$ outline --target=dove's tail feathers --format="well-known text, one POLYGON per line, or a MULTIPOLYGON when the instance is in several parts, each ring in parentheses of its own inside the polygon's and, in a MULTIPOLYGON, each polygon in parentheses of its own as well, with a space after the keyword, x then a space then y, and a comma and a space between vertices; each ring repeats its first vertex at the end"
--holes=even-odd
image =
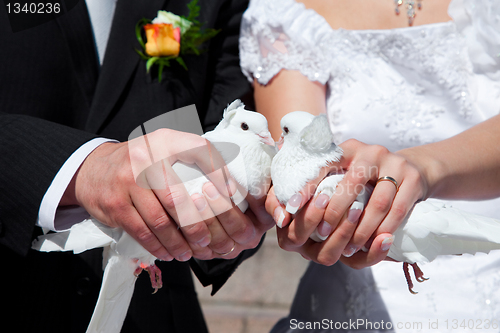
POLYGON ((80 223, 76 224, 69 230, 62 232, 52 233, 40 236, 33 242, 32 248, 42 252, 51 252, 55 251, 59 252, 64 251, 72 251, 76 254, 83 252, 90 249, 107 246, 116 239, 117 239, 119 231, 115 229, 106 226, 94 219, 88 219, 80 223))
POLYGON ((105 269, 101 288, 94 312, 86 332, 89 333, 119 333, 123 325, 134 290, 135 282, 137 278, 134 272, 136 268, 136 264, 130 259, 126 259, 115 255, 111 256, 105 269))
POLYGON ((466 212, 450 207, 440 207, 434 204, 427 202, 421 202, 416 205, 404 229, 404 236, 412 244, 411 247, 416 246, 420 254, 408 252, 404 254, 409 262, 429 262, 435 259, 439 255, 448 255, 475 254, 478 252, 489 253, 490 251, 500 249, 500 221, 495 219, 466 212))

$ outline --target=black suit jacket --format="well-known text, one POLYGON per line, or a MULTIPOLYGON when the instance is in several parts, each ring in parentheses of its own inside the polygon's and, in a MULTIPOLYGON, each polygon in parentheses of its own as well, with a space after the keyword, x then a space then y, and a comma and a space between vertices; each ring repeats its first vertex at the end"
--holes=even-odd
MULTIPOLYGON (((84 0, 63 2, 64 14, 43 24, 14 33, 4 6, 0 6, 0 254, 5 263, 0 270, 0 286, 4 307, 0 314, 2 321, 23 332, 84 332, 88 323, 100 288, 102 258, 100 250, 89 251, 78 256, 67 253, 40 253, 30 250, 31 241, 40 231, 35 225, 40 203, 53 178, 66 159, 82 144, 97 136, 125 141, 134 128, 156 116, 195 103, 205 130, 213 128, 221 118, 223 108, 236 98, 249 98, 250 88, 239 67, 238 39, 241 16, 247 5, 246 0, 201 0, 200 22, 222 31, 209 44, 209 51, 199 56, 184 56, 188 72, 176 64, 164 69, 161 84, 154 69, 146 74, 145 64, 133 49, 140 48, 134 33, 135 24, 142 18, 154 18, 160 9, 187 15, 186 0, 118 0, 103 64, 99 69, 89 17, 84 0)), ((152 296, 148 277, 142 274, 138 280, 123 332, 138 332, 154 330, 162 332, 205 332, 206 328, 193 286, 188 264, 178 262, 161 263, 165 286, 152 296)), ((215 292, 228 278, 240 262, 250 255, 250 251, 231 261, 215 260, 198 264, 190 262, 204 285, 213 284, 215 292)))

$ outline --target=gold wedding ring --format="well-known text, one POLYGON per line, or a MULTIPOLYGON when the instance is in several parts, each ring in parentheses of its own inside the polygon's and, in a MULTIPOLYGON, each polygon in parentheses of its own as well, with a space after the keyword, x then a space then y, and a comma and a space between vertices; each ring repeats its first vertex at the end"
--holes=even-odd
POLYGON ((230 254, 235 250, 236 246, 236 242, 234 242, 234 244, 231 250, 225 253, 220 253, 218 252, 213 250, 216 254, 222 257, 226 256, 230 254))
POLYGON ((377 180, 376 185, 380 182, 383 181, 388 181, 392 182, 395 186, 396 187, 396 191, 398 191, 399 187, 397 181, 393 178, 389 176, 383 176, 385 177, 381 177, 377 180))

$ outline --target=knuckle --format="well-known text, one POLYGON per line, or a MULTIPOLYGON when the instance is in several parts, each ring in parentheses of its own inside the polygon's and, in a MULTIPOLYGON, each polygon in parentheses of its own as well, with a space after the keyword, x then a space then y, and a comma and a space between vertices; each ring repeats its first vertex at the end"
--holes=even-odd
POLYGON ((278 235, 278 243, 281 249, 288 251, 291 251, 296 248, 299 244, 296 239, 295 240, 293 236, 291 239, 289 235, 285 236, 281 235, 278 235))
POLYGON ((321 219, 306 213, 303 217, 303 221, 305 226, 314 226, 318 225, 321 221, 321 219))
POLYGON ((337 262, 339 258, 339 256, 333 256, 333 254, 328 252, 329 251, 323 251, 319 253, 316 259, 316 261, 320 264, 327 266, 331 266, 337 262))
POLYGON ((234 243, 230 238, 225 238, 223 239, 217 240, 213 240, 211 244, 210 243, 210 248, 214 251, 220 253, 224 253, 229 251, 233 247, 234 243))
POLYGON ((288 241, 290 246, 297 247, 302 246, 305 242, 305 240, 302 240, 300 236, 297 232, 291 232, 288 236, 288 241))
POLYGON ((181 240, 172 240, 168 242, 167 249, 171 255, 175 257, 176 256, 184 253, 189 250, 189 248, 185 242, 181 240))
POLYGON ((243 244, 250 242, 251 242, 255 235, 256 231, 254 227, 254 226, 249 223, 242 223, 241 227, 231 234, 232 238, 243 244))
POLYGON ((367 242, 371 235, 372 234, 362 230, 356 230, 355 234, 352 238, 353 240, 351 241, 352 245, 358 246, 360 247, 366 243, 367 242))
POLYGON ((382 198, 379 196, 375 197, 370 198, 370 203, 371 201, 372 206, 375 210, 379 212, 386 213, 388 212, 390 208, 392 203, 387 199, 386 198, 382 198))
POLYGON ((342 146, 347 149, 355 149, 355 148, 360 146, 364 144, 359 141, 351 138, 342 143, 342 146))
POLYGON ((187 200, 187 196, 186 194, 176 190, 168 190, 167 188, 167 192, 165 195, 162 200, 163 205, 166 210, 173 210, 175 209, 177 205, 181 204, 187 200))
POLYGON ((389 153, 389 151, 386 147, 379 145, 373 145, 373 153, 378 157, 385 155, 388 153, 389 153))
POLYGON ((122 184, 127 184, 131 182, 133 182, 133 177, 130 171, 130 169, 126 168, 119 168, 116 173, 117 181, 117 183, 122 184))
POLYGON ((149 136, 159 137, 160 138, 166 142, 166 140, 168 140, 170 136, 174 134, 175 130, 174 130, 167 128, 161 128, 147 134, 149 136))
POLYGON ((115 196, 105 196, 101 201, 101 209, 108 215, 113 216, 117 219, 120 219, 129 212, 130 205, 131 204, 127 201, 115 196))
POLYGON ((255 248, 259 245, 260 241, 260 238, 258 237, 252 237, 245 245, 245 249, 251 249, 255 248))
POLYGON ((182 231, 185 236, 190 239, 195 240, 201 239, 203 237, 208 233, 207 227, 206 227, 205 223, 201 222, 197 223, 195 223, 188 226, 182 228, 182 231))
POLYGON ((129 153, 130 163, 134 166, 138 166, 147 165, 152 163, 151 159, 150 154, 146 149, 142 149, 142 147, 136 146, 130 146, 129 144, 129 153))
POLYGON ((154 219, 150 226, 154 231, 162 231, 168 228, 168 227, 172 226, 172 222, 168 217, 166 214, 163 214, 158 217, 154 219))
POLYGON ((394 203, 391 208, 391 213, 396 221, 402 221, 406 216, 407 212, 406 207, 401 204, 395 203, 394 203))
POLYGON ((189 134, 192 136, 193 144, 196 146, 204 146, 210 143, 206 141, 206 139, 200 136, 192 134, 189 134))
POLYGON ((203 247, 205 248, 201 248, 194 250, 193 251, 193 257, 194 257, 201 260, 207 260, 211 259, 213 255, 212 250, 211 250, 207 247, 203 247))
MULTIPOLYGON (((334 222, 334 221, 337 222, 341 219, 344 213, 339 207, 331 202, 330 203, 327 207, 325 213, 325 218, 326 220, 334 222)), ((336 223, 332 223, 333 226, 336 223)))
POLYGON ((156 240, 156 236, 148 229, 149 230, 139 231, 137 234, 137 239, 139 242, 140 243, 149 247, 151 251, 155 251, 155 249, 153 248, 151 248, 151 244, 155 242, 156 240))
POLYGON ((353 230, 347 229, 348 228, 339 227, 334 233, 336 234, 336 238, 337 238, 339 242, 343 242, 347 243, 351 238, 353 235, 353 230))

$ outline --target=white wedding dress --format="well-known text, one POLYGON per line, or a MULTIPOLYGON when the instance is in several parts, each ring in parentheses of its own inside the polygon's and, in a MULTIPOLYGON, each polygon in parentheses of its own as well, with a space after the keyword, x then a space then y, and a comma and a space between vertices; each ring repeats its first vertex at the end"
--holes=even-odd
MULTIPOLYGON (((310 79, 327 85, 327 109, 329 120, 337 142, 353 138, 369 144, 380 144, 393 151, 412 146, 443 140, 499 113, 500 107, 500 7, 497 0, 452 0, 448 11, 454 21, 390 30, 333 30, 321 15, 292 0, 253 0, 244 16, 241 30, 240 47, 241 66, 249 80, 265 84, 282 69, 298 70, 310 79)), ((430 280, 415 287, 419 295, 410 295, 399 263, 382 262, 372 268, 376 285, 385 303, 397 332, 500 332, 500 250, 487 255, 443 257, 421 267, 430 280)), ((315 311, 327 316, 330 308, 331 318, 346 318, 345 314, 339 317, 338 311, 347 311, 345 304, 336 304, 335 298, 320 302, 319 306, 312 306, 313 293, 330 288, 344 288, 341 293, 346 294, 351 312, 346 316, 355 320, 360 316, 371 313, 370 307, 381 305, 376 301, 372 302, 352 292, 354 280, 347 278, 346 286, 326 285, 326 281, 307 273, 299 289, 300 299, 295 299, 292 313, 306 321, 315 317, 315 311)), ((452 201, 447 203, 462 209, 500 219, 500 199, 477 202, 452 201)), ((335 265, 329 269, 333 274, 340 269, 335 265)), ((282 324, 291 331, 288 323, 282 324)))

